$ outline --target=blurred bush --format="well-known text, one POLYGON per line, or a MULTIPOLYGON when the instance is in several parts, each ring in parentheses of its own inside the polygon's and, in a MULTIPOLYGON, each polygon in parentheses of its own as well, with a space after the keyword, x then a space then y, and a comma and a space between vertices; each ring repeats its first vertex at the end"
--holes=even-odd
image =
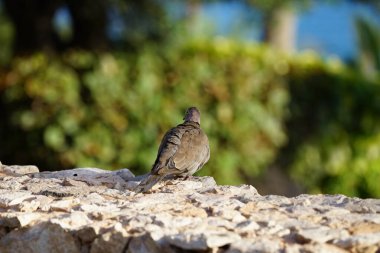
POLYGON ((186 108, 193 105, 198 106, 202 114, 202 126, 210 138, 212 154, 211 159, 203 173, 214 175, 220 183, 238 183, 262 170, 275 156, 278 149, 286 140, 283 125, 288 95, 283 77, 288 68, 286 60, 278 62, 277 55, 260 47, 254 47, 220 40, 213 43, 194 43, 162 52, 148 47, 132 55, 121 53, 95 55, 87 52, 73 51, 65 53, 60 57, 48 58, 45 54, 13 60, 10 70, 2 73, 1 109, 6 112, 1 124, 2 147, 0 156, 4 162, 33 162, 46 169, 60 169, 75 166, 93 166, 111 169, 127 167, 139 174, 150 169, 155 158, 159 143, 165 131, 181 122, 186 108))
POLYGON ((288 137, 290 141, 284 149, 282 156, 288 154, 288 165, 294 178, 301 183, 310 191, 316 193, 322 192, 327 193, 342 193, 353 196, 370 197, 380 197, 380 117, 380 102, 379 98, 380 90, 380 80, 374 81, 369 81, 359 74, 343 67, 337 61, 332 61, 326 64, 321 64, 316 61, 312 64, 304 65, 308 61, 300 57, 299 64, 293 66, 289 78, 289 90, 291 97, 289 108, 292 114, 288 122, 288 137))
POLYGON ((357 36, 358 44, 358 66, 364 75, 374 79, 379 78, 380 74, 380 27, 375 23, 362 16, 357 16, 355 20, 355 24, 357 36))
POLYGON ((0 129, 1 147, 0 156, 3 161, 11 163, 32 162, 46 169, 61 169, 76 166, 93 166, 111 169, 128 167, 137 174, 150 170, 163 134, 171 127, 182 122, 183 113, 188 106, 195 105, 202 110, 202 126, 210 138, 211 146, 211 160, 200 173, 214 176, 219 183, 235 184, 242 182, 249 182, 269 165, 274 164, 287 171, 306 188, 314 192, 336 192, 360 196, 380 196, 379 176, 380 156, 380 121, 379 81, 369 81, 346 67, 336 60, 325 62, 315 55, 307 53, 290 58, 261 46, 245 44, 222 40, 210 42, 195 42, 162 50, 145 46, 136 55, 117 52, 97 55, 83 51, 70 51, 55 57, 37 54, 31 57, 14 59, 10 68, 0 73, 0 108, 3 113, 0 129))

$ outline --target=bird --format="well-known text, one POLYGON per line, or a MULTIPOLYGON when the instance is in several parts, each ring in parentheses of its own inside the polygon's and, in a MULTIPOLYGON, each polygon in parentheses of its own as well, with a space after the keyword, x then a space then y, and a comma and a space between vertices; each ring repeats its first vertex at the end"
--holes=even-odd
POLYGON ((210 157, 210 150, 208 138, 207 136, 200 127, 200 111, 195 107, 191 107, 186 110, 183 120, 184 122, 168 130, 162 139, 158 150, 156 159, 148 176, 144 178, 134 190, 137 193, 144 193, 150 190, 153 186, 166 177, 170 176, 188 178, 203 167, 208 161, 210 157))

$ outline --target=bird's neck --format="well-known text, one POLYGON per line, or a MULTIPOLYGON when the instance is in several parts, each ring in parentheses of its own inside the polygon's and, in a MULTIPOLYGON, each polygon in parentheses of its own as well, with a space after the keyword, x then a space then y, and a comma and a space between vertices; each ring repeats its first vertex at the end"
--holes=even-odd
POLYGON ((195 125, 199 127, 200 125, 200 123, 193 121, 184 121, 184 123, 182 124, 195 125))

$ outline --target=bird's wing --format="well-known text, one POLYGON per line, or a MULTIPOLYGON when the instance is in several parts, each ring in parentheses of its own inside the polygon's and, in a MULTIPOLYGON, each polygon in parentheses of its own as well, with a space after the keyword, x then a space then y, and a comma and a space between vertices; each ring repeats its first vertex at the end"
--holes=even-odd
MULTIPOLYGON (((202 152, 202 160, 200 164, 194 173, 201 169, 204 165, 205 164, 207 163, 210 157, 210 149, 208 141, 208 138, 207 140, 207 144, 205 146, 207 147, 204 150, 203 154, 202 152)), ((207 139, 207 136, 206 137, 207 139)))
POLYGON ((161 169, 166 168, 170 160, 174 155, 177 152, 178 148, 181 144, 181 139, 184 132, 183 126, 179 125, 178 126, 173 128, 166 133, 163 138, 160 145, 157 156, 156 160, 152 168, 152 174, 162 174, 167 173, 161 169))

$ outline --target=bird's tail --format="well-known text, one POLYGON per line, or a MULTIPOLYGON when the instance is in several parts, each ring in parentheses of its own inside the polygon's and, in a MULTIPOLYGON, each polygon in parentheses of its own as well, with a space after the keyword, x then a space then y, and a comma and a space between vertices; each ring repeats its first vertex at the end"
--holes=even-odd
POLYGON ((164 176, 162 175, 154 175, 150 174, 140 182, 140 184, 133 190, 137 193, 142 193, 146 192, 151 189, 154 185, 164 178, 164 176))

